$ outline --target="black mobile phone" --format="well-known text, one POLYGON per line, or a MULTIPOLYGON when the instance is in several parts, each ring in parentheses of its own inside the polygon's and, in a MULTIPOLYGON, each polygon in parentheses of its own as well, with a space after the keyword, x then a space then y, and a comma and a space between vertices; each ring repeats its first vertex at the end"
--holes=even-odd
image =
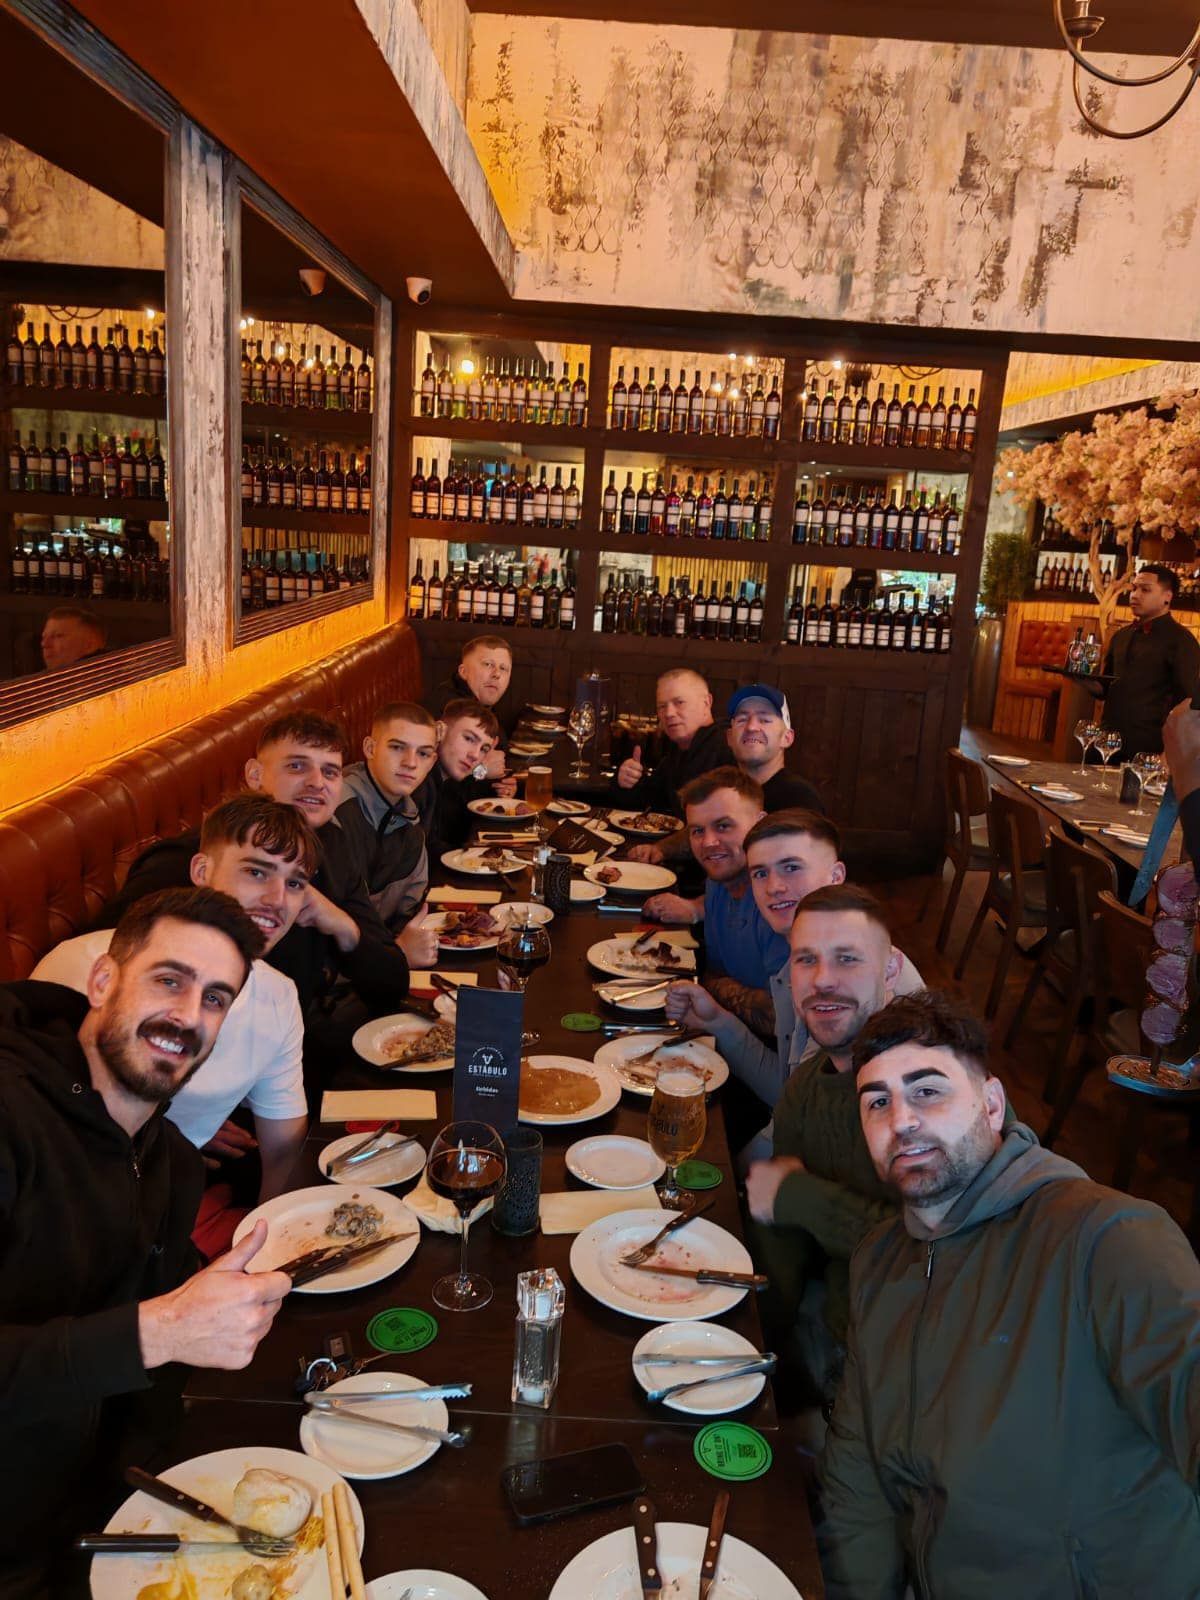
POLYGON ((511 1465, 502 1471, 502 1481, 516 1519, 522 1525, 534 1524, 573 1512, 616 1504, 634 1497, 646 1488, 637 1464, 626 1445, 615 1443, 511 1465))

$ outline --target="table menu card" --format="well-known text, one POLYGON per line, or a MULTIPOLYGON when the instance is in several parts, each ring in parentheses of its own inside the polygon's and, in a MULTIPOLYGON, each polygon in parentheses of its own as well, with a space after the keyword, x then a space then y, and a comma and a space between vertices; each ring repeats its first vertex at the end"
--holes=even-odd
POLYGON ((455 1061, 453 1077, 453 1114, 455 1120, 472 1119, 484 1121, 502 1133, 517 1124, 524 997, 522 993, 480 988, 465 988, 457 994, 455 1061))

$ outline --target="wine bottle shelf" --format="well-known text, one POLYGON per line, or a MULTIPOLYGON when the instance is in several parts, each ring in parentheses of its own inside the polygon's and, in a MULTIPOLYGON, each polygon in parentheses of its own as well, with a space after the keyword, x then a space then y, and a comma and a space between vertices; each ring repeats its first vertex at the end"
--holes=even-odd
POLYGON ((261 430, 290 436, 310 436, 319 441, 337 438, 368 447, 372 441, 373 414, 368 411, 331 410, 306 407, 283 407, 251 402, 242 402, 243 430, 261 430))
POLYGON ((780 547, 768 539, 717 539, 701 537, 675 537, 639 535, 626 535, 602 531, 595 536, 599 549, 608 552, 622 554, 643 554, 662 557, 673 556, 706 557, 717 560, 743 560, 749 563, 760 563, 766 560, 769 552, 780 547))
POLYGON ((832 467, 844 467, 885 472, 914 471, 966 476, 971 472, 975 454, 971 451, 906 447, 888 447, 803 441, 785 447, 787 454, 803 466, 817 471, 832 467))
POLYGON ((603 431, 603 442, 607 451, 627 455, 644 455, 716 461, 728 461, 731 465, 747 461, 758 463, 775 461, 783 452, 780 441, 759 436, 741 436, 642 429, 609 429, 603 431))
POLYGON ((940 553, 877 549, 868 547, 815 545, 807 544, 790 545, 794 566, 815 568, 845 567, 924 572, 935 571, 956 571, 961 554, 948 555, 940 553))
POLYGON ((423 436, 450 440, 509 443, 554 443, 582 447, 600 437, 603 430, 583 426, 561 425, 511 421, 507 422, 414 416, 412 420, 414 431, 423 436))
POLYGON ((0 384, 0 410, 48 410, 136 418, 165 419, 167 412, 166 396, 111 390, 88 389, 0 384))
POLYGON ((0 511, 15 512, 70 518, 83 517, 97 517, 121 520, 168 521, 168 502, 164 499, 143 499, 29 492, 0 491, 0 511))
POLYGON ((559 547, 580 548, 582 533, 578 526, 556 526, 519 522, 478 522, 437 519, 412 519, 409 524, 410 537, 475 544, 492 544, 505 546, 528 545, 551 548, 559 547))
POLYGON ((294 530, 304 532, 319 532, 356 533, 368 539, 371 534, 371 515, 367 514, 321 511, 301 511, 270 506, 243 506, 241 510, 242 527, 262 527, 294 530))

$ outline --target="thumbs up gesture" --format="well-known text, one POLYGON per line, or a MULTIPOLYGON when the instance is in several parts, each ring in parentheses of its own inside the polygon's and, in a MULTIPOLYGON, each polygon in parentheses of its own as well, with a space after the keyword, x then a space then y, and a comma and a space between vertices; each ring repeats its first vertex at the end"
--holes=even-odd
POLYGON ((267 1240, 267 1223, 260 1219, 249 1233, 230 1250, 170 1293, 138 1304, 138 1330, 143 1363, 148 1370, 175 1360, 197 1366, 237 1370, 248 1365, 292 1284, 286 1274, 276 1271, 249 1272, 248 1266, 267 1240))
POLYGON ((396 940, 411 968, 431 968, 436 964, 438 952, 438 934, 428 923, 428 905, 422 904, 396 940))
POLYGON ((639 744, 634 747, 633 754, 622 763, 618 771, 617 778, 618 786, 624 789, 632 788, 641 780, 644 774, 644 770, 641 759, 642 748, 639 744))

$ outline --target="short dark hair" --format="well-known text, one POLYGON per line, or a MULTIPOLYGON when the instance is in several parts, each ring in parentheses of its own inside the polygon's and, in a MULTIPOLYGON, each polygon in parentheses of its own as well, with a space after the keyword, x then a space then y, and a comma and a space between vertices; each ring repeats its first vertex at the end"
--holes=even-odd
POLYGON ((858 885, 842 883, 820 887, 804 898, 796 907, 795 920, 802 914, 856 912, 861 913, 883 930, 890 940, 891 934, 882 903, 870 891, 858 885))
POLYGON ((58 620, 67 620, 76 621, 95 633, 102 639, 107 639, 106 623, 93 611, 85 606, 56 606, 47 613, 45 621, 58 620))
POLYGON ((226 935, 238 950, 248 975, 252 962, 261 954, 265 944, 264 935, 234 898, 224 893, 205 887, 163 889, 137 900, 123 913, 112 935, 108 952, 118 964, 138 953, 147 943, 155 927, 160 921, 168 919, 213 929, 226 935))
POLYGON ((442 711, 440 720, 448 726, 459 720, 469 719, 477 721, 489 738, 496 740, 500 738, 501 732, 499 721, 492 711, 474 699, 464 697, 449 701, 442 711))
POLYGON ((289 741, 311 748, 336 751, 344 757, 347 749, 347 739, 342 725, 336 720, 312 710, 301 710, 285 714, 272 720, 259 733, 256 749, 256 755, 273 744, 289 741))
POLYGON ((484 634, 476 637, 464 643, 460 652, 460 663, 476 650, 483 649, 493 650, 502 649, 512 658, 513 652, 511 642, 501 636, 484 634))
POLYGON ((1142 566, 1134 576, 1148 573, 1154 576, 1166 587, 1170 590, 1172 601, 1178 598, 1180 587, 1180 581, 1177 572, 1169 566, 1159 563, 1147 563, 1142 566))
POLYGON ((246 791, 223 802, 204 816, 200 834, 200 850, 207 852, 221 845, 243 846, 248 842, 265 853, 296 863, 310 878, 320 865, 321 853, 318 839, 303 817, 292 807, 255 792, 246 791))
POLYGON ((679 790, 679 802, 685 813, 688 806, 701 804, 720 791, 729 789, 759 808, 764 804, 762 786, 733 764, 713 769, 691 780, 679 790))
POLYGON ((394 701, 385 704, 377 709, 372 718, 371 725, 371 732, 393 721, 401 720, 428 728, 432 730, 436 728, 436 718, 424 707, 412 701, 394 701))
POLYGON ((808 809, 796 807, 786 809, 769 815, 756 822, 746 835, 743 848, 748 851, 751 845, 773 838, 802 833, 829 845, 838 857, 841 853, 841 838, 836 825, 823 815, 808 809))
POLYGON ((856 1072, 876 1057, 895 1047, 910 1043, 929 1048, 945 1048, 979 1076, 988 1077, 989 1036, 987 1028, 969 1009, 943 992, 925 990, 894 999, 869 1020, 854 1042, 852 1052, 853 1067, 856 1072))

